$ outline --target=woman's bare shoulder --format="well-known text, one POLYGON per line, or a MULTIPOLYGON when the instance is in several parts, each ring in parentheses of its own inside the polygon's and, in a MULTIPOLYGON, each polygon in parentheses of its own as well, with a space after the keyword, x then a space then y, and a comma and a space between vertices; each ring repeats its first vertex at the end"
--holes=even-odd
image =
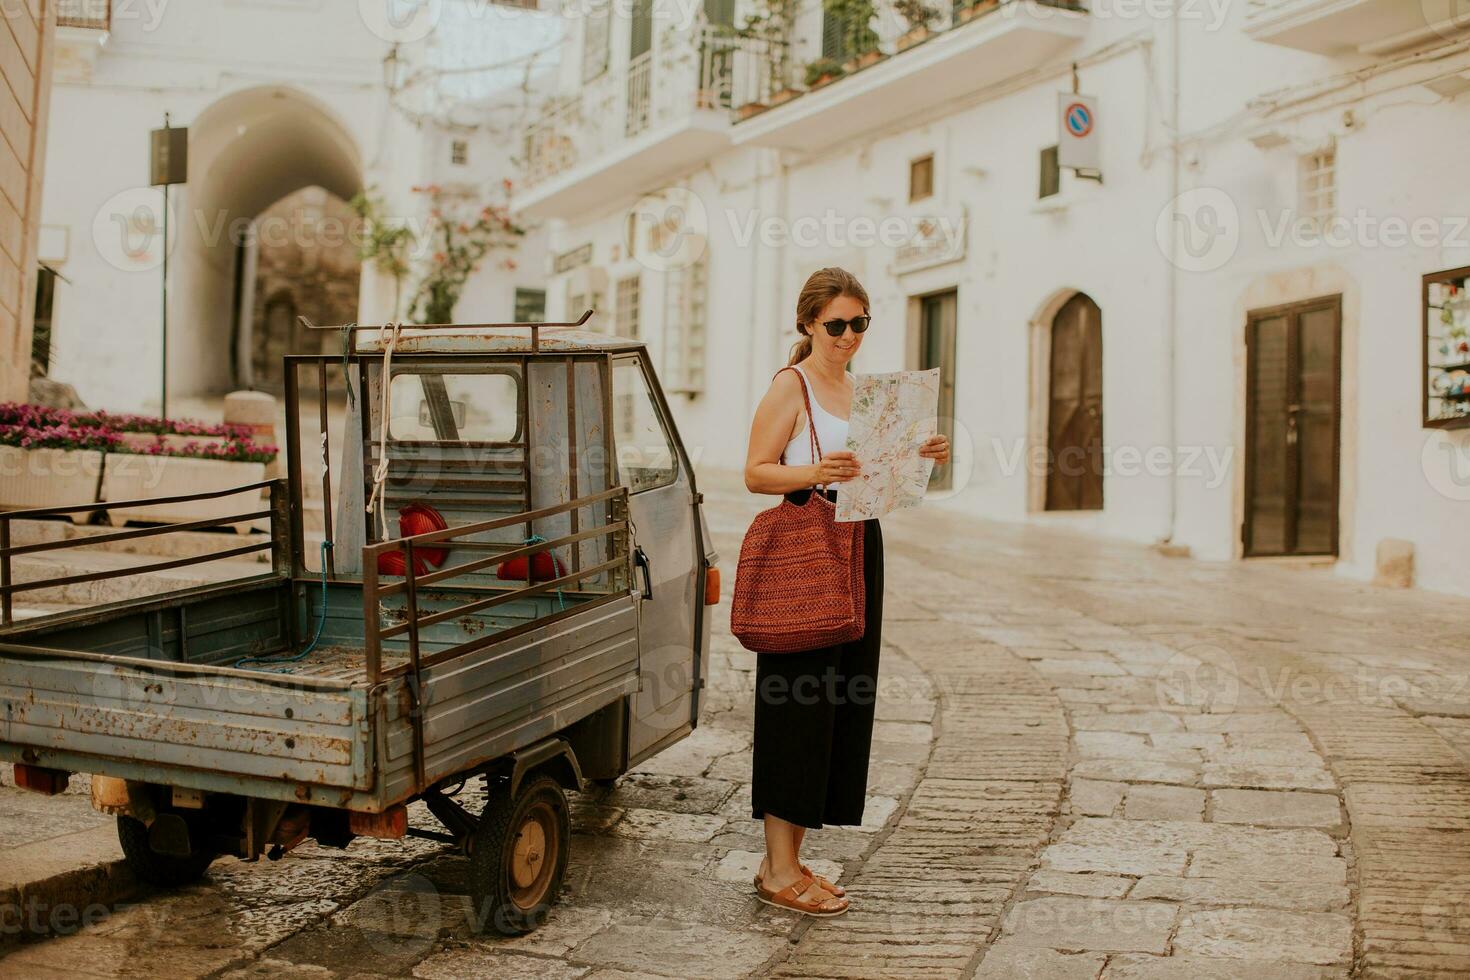
POLYGON ((781 370, 775 374, 771 381, 770 392, 783 399, 790 397, 800 398, 801 383, 796 371, 781 370))

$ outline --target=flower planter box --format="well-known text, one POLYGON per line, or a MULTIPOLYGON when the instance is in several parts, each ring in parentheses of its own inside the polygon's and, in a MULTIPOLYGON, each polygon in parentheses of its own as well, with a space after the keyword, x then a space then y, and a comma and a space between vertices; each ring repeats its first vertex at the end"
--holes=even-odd
POLYGON ((905 50, 927 39, 933 33, 927 25, 918 25, 896 39, 896 46, 899 51, 905 50))
POLYGON ((963 23, 992 10, 996 8, 998 4, 997 0, 976 0, 978 1, 959 9, 957 15, 958 22, 963 23))
POLYGON ((226 436, 218 436, 167 434, 126 432, 118 434, 118 439, 131 450, 144 454, 156 446, 162 446, 170 450, 177 450, 191 443, 202 445, 218 445, 227 442, 226 436))
MULTIPOLYGON (((103 453, 97 450, 74 450, 50 448, 24 449, 13 446, 0 446, 0 509, 18 509, 92 503, 97 501, 98 486, 103 470, 103 453)), ((80 512, 66 515, 75 523, 87 522, 93 512, 80 512)))
POLYGON ((771 95, 770 101, 770 105, 774 107, 792 99, 802 93, 799 89, 791 88, 785 88, 771 95))
POLYGON ((769 107, 761 102, 749 102, 740 106, 738 110, 738 119, 743 120, 751 117, 765 110, 769 107))
POLYGON ((813 90, 824 86, 831 83, 842 76, 835 74, 823 74, 816 79, 809 87, 813 90))
POLYGON ((843 68, 849 73, 855 72, 871 65, 881 60, 886 56, 880 49, 871 49, 843 63, 843 68))
MULTIPOLYGON (((222 490, 263 481, 266 463, 241 462, 185 457, 109 453, 106 459, 102 477, 101 500, 105 502, 140 500, 222 490)), ((161 523, 180 523, 224 518, 264 509, 262 489, 223 497, 158 505, 147 504, 108 511, 110 522, 117 527, 129 521, 161 523)), ((254 522, 241 522, 231 525, 240 534, 249 533, 254 522)))

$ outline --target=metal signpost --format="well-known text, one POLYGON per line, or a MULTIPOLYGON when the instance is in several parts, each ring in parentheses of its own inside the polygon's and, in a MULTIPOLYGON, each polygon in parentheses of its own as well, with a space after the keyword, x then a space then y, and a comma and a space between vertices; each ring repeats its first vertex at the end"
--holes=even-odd
POLYGON ((167 418, 168 284, 168 231, 170 187, 187 181, 187 147, 188 129, 184 127, 170 127, 170 114, 165 113, 165 124, 163 128, 151 131, 150 152, 150 186, 163 186, 162 226, 163 230, 162 289, 162 317, 161 394, 160 417, 167 418))

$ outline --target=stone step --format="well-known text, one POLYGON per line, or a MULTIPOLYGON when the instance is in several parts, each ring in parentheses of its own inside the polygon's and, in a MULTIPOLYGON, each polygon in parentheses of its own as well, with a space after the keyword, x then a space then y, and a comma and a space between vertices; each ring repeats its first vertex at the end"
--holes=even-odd
MULTIPOLYGON (((11 525, 12 545, 19 546, 65 540, 79 542, 76 546, 55 552, 39 553, 32 557, 54 559, 82 550, 160 557, 190 557, 242 546, 251 542, 250 538, 231 531, 174 531, 113 542, 81 543, 126 529, 102 525, 76 525, 60 520, 16 520, 11 525)), ((269 552, 262 552, 258 561, 269 562, 269 552)))
MULTIPOLYGON (((136 598, 233 579, 258 576, 267 570, 251 556, 218 560, 177 568, 57 586, 47 586, 16 594, 15 604, 32 608, 53 605, 90 606, 136 598)), ((12 564, 12 580, 19 584, 104 571, 125 570, 154 561, 157 556, 130 554, 93 549, 76 549, 52 554, 16 557, 12 564)), ((230 534, 227 538, 236 543, 253 539, 230 534)))

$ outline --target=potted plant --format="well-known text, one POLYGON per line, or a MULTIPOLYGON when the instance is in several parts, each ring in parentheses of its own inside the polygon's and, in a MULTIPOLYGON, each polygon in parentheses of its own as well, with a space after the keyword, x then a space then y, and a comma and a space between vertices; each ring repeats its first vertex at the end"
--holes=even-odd
POLYGON ((974 1, 958 8, 956 12, 956 19, 958 23, 964 23, 994 9, 998 6, 999 0, 974 0, 974 1))
POLYGON ((894 7, 899 16, 903 18, 908 25, 908 30, 896 39, 896 47, 900 52, 924 40, 932 34, 931 26, 938 16, 938 10, 921 0, 894 0, 894 7))
POLYGON ((743 120, 751 117, 769 108, 767 104, 757 101, 750 101, 742 104, 737 111, 738 119, 743 120))
POLYGON ((872 0, 823 0, 824 11, 843 26, 842 50, 852 53, 843 66, 849 72, 859 70, 885 57, 878 48, 879 38, 870 25, 877 13, 872 0))
POLYGON ((834 59, 823 57, 808 63, 805 68, 805 83, 809 89, 818 88, 840 77, 846 73, 844 67, 834 59))
POLYGON ((778 105, 800 94, 800 90, 792 86, 790 58, 790 38, 796 11, 796 0, 761 0, 759 8, 747 16, 741 28, 716 28, 720 33, 756 42, 756 54, 765 68, 766 75, 763 86, 764 100, 767 106, 778 105))

